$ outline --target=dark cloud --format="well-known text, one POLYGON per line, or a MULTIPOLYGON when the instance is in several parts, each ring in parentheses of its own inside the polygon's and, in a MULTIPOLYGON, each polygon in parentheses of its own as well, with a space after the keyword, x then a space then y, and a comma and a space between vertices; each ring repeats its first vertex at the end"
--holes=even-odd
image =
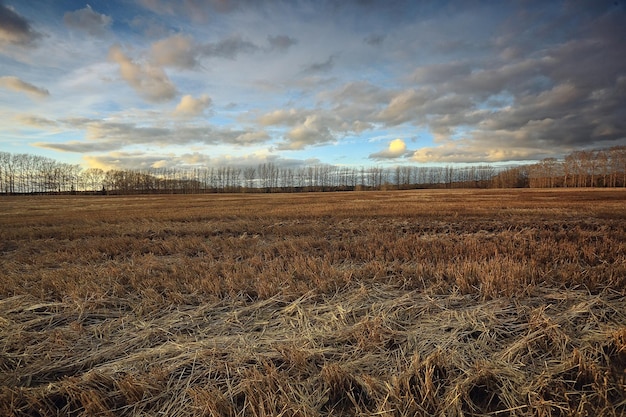
POLYGON ((235 59, 239 54, 246 53, 252 53, 257 51, 261 48, 254 43, 244 39, 239 35, 234 35, 215 43, 208 43, 204 44, 199 47, 201 54, 208 57, 219 57, 231 59, 235 59))
POLYGON ((320 97, 324 98, 343 105, 350 104, 352 105, 362 103, 378 104, 387 101, 390 97, 389 92, 378 86, 367 81, 352 81, 334 90, 321 93, 320 97))
POLYGON ((386 37, 386 35, 382 34, 371 34, 364 38, 364 42, 369 45, 373 46, 377 46, 381 45, 384 41, 386 37))
POLYGON ((112 22, 112 18, 109 16, 95 12, 88 4, 85 8, 65 13, 63 20, 66 26, 75 29, 81 30, 86 32, 93 36, 101 36, 106 33, 112 22))
POLYGON ((127 122, 115 122, 81 118, 79 119, 65 119, 57 123, 65 129, 72 130, 84 131, 85 141, 53 142, 37 142, 35 146, 67 152, 83 153, 120 150, 127 146, 136 145, 153 145, 158 146, 198 144, 212 145, 221 144, 240 146, 263 143, 270 139, 269 135, 263 130, 243 129, 233 129, 225 127, 216 127, 205 124, 175 123, 164 126, 145 126, 127 122))
POLYGON ((268 38, 269 48, 263 48, 252 42, 236 34, 216 42, 198 43, 192 37, 181 34, 176 34, 152 43, 150 50, 150 58, 156 65, 188 69, 194 69, 200 67, 202 58, 222 58, 234 60, 241 54, 252 54, 263 50, 267 51, 274 50, 284 51, 297 42, 295 40, 283 35, 268 38))
POLYGON ((335 61, 335 55, 330 55, 326 61, 314 63, 309 65, 304 68, 303 72, 308 73, 328 72, 333 68, 335 61))
MULTIPOLYGON (((143 7, 155 13, 162 15, 173 15, 184 16, 199 21, 204 21, 219 14, 228 13, 255 8, 258 9, 275 7, 280 8, 288 8, 295 3, 290 0, 162 0, 137 0, 143 7)), ((392 1, 378 0, 319 0, 311 3, 320 14, 341 12, 382 13, 389 17, 401 18, 414 8, 410 0, 396 0, 392 1)), ((421 7, 421 11, 430 7, 421 7)))
POLYGON ((78 153, 87 153, 107 151, 114 149, 120 149, 124 144, 111 141, 103 143, 97 143, 77 141, 71 141, 63 143, 55 143, 39 142, 33 143, 33 145, 40 148, 63 152, 78 153))
POLYGON ((278 35, 276 36, 268 36, 268 42, 270 46, 270 50, 277 50, 283 52, 285 51, 297 43, 297 40, 286 35, 278 35))
POLYGON ((502 31, 503 35, 496 35, 492 47, 495 53, 488 59, 447 59, 416 68, 409 80, 417 85, 397 92, 376 115, 376 120, 390 126, 408 123, 429 129, 439 145, 415 152, 418 161, 467 162, 532 159, 546 156, 546 152, 553 152, 552 156, 558 156, 577 148, 604 147, 623 144, 626 138, 626 56, 621 52, 626 34, 624 10, 603 7, 599 15, 576 9, 580 5, 569 3, 564 6, 550 4, 528 13, 519 13, 515 16, 521 22, 513 22, 502 31), (572 24, 570 16, 579 11, 577 25, 572 24))
MULTIPOLYGON (((415 153, 415 161, 468 162, 522 160, 562 155, 576 148, 603 147, 625 144, 626 139, 626 54, 622 53, 626 30, 624 9, 610 8, 597 15, 585 11, 576 25, 571 22, 572 10, 565 11, 560 3, 537 3, 539 10, 526 13, 519 8, 509 10, 521 23, 495 27, 489 38, 471 38, 472 51, 480 44, 484 49, 478 56, 460 51, 467 42, 448 39, 448 45, 404 77, 400 86, 380 87, 372 81, 349 81, 340 87, 318 93, 317 108, 284 109, 267 113, 258 120, 263 125, 283 126, 288 128, 278 149, 299 149, 336 141, 347 133, 375 129, 381 125, 387 128, 410 125, 430 131, 436 145, 415 153)), ((372 153, 371 158, 383 160, 406 155, 395 148, 372 153)), ((318 72, 331 69, 335 63, 333 54, 327 61, 309 65, 304 71, 318 72)), ((432 44, 436 48, 444 43, 439 36, 432 44)))
POLYGON ((42 36, 33 29, 30 22, 11 8, 7 6, 0 1, 0 45, 5 44, 23 46, 31 45, 42 36))
POLYGON ((185 16, 196 21, 204 21, 208 19, 213 15, 217 13, 228 13, 233 11, 244 5, 254 4, 254 2, 247 0, 187 0, 183 1, 175 0, 139 0, 140 4, 147 9, 155 13, 162 15, 178 15, 185 16))
POLYGON ((322 92, 317 96, 324 102, 328 102, 331 107, 334 114, 347 123, 353 125, 351 129, 345 130, 352 130, 358 133, 373 127, 372 123, 376 122, 376 116, 381 110, 394 96, 394 92, 385 89, 366 81, 350 82, 334 90, 322 92))
POLYGON ((446 62, 421 66, 414 71, 412 75, 412 79, 414 83, 433 85, 449 82, 456 79, 469 76, 472 71, 472 66, 470 62, 464 62, 452 61, 450 62, 446 62))

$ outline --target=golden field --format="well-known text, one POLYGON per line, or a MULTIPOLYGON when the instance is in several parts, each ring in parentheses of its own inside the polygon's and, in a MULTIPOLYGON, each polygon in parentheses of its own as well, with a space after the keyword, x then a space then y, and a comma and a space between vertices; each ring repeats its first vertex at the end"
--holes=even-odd
POLYGON ((22 196, 0 197, 0 416, 468 416, 626 416, 626 189, 525 190, 421 190, 380 192, 126 196, 22 196))

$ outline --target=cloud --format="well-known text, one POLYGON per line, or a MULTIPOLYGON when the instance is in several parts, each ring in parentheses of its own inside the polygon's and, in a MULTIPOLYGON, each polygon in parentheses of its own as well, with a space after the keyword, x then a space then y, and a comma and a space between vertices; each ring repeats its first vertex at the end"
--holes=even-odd
POLYGON ((162 20, 158 19, 156 16, 138 15, 127 22, 130 27, 138 32, 145 34, 146 38, 155 39, 165 37, 171 34, 169 29, 162 20))
MULTIPOLYGON (((562 5, 545 6, 548 18, 538 11, 526 14, 516 8, 499 8, 495 14, 509 13, 526 20, 513 31, 490 25, 451 48, 452 40, 436 31, 439 18, 404 29, 402 33, 418 34, 427 28, 435 34, 426 52, 417 51, 412 59, 405 45, 394 41, 399 39, 399 32, 390 31, 379 53, 395 62, 395 83, 371 77, 364 71, 351 81, 339 70, 327 91, 314 82, 309 89, 318 101, 308 107, 295 98, 291 108, 262 112, 256 121, 261 126, 283 126, 285 132, 278 149, 299 149, 336 141, 346 134, 384 127, 391 132, 398 127, 403 131, 411 126, 429 132, 435 143, 416 154, 416 160, 442 163, 516 161, 553 156, 558 157, 576 148, 598 148, 623 145, 626 137, 626 55, 620 53, 626 30, 623 7, 596 15, 586 11, 579 24, 573 25, 564 12, 562 5), (507 40, 502 42, 496 38, 507 33, 507 40), (428 63, 404 70, 416 62, 428 63)), ((315 71, 335 69, 340 63, 330 58, 325 62, 314 63, 305 69, 315 71)), ((460 15, 451 20, 446 18, 447 25, 466 25, 477 20, 460 15)), ((369 155, 373 159, 401 157, 390 148, 369 155)), ((342 66, 354 58, 352 53, 342 52, 342 66)), ((366 48, 361 34, 351 43, 366 48)), ((331 45, 336 50, 341 50, 341 45, 331 45)))
POLYGON ((57 123, 54 121, 46 118, 33 115, 19 115, 15 118, 20 124, 31 127, 39 129, 47 129, 56 127, 57 123))
POLYGON ((311 73, 326 72, 330 71, 333 67, 335 62, 335 55, 330 55, 326 61, 310 64, 305 67, 303 71, 305 73, 311 73))
POLYGON ((297 40, 286 35, 278 35, 276 36, 268 36, 268 41, 271 50, 277 50, 283 52, 289 49, 289 48, 297 43, 297 40))
POLYGON ((207 43, 200 46, 199 49, 202 55, 209 57, 218 57, 232 59, 236 59, 237 56, 242 53, 252 53, 257 51, 261 48, 248 40, 244 40, 240 35, 233 35, 218 42, 212 43, 207 43))
POLYGON ((250 129, 236 129, 220 127, 221 128, 212 128, 209 133, 212 139, 221 144, 240 146, 245 146, 264 143, 270 139, 270 137, 264 130, 250 129))
POLYGON ((58 143, 39 142, 33 143, 33 146, 62 152, 83 153, 87 153, 105 151, 118 148, 122 145, 116 142, 114 146, 112 142, 100 142, 98 143, 78 141, 68 141, 70 142, 58 143))
MULTIPOLYGON (((253 42, 244 39, 239 35, 235 34, 216 42, 210 42, 202 44, 194 41, 192 37, 179 34, 177 34, 158 41, 152 44, 150 50, 150 57, 153 63, 162 66, 176 67, 182 69, 193 69, 199 67, 201 58, 224 58, 234 60, 241 54, 251 54, 262 50, 262 48, 253 42)), ((270 45, 267 50, 276 50, 285 51, 295 41, 288 37, 279 36, 274 38, 267 38, 270 45)))
POLYGON ((373 123, 379 122, 377 114, 381 111, 383 106, 387 104, 393 97, 396 93, 386 90, 367 81, 354 81, 346 84, 336 89, 319 93, 317 97, 321 100, 329 103, 335 115, 344 120, 352 123, 359 122, 361 128, 368 125, 373 127, 373 123))
POLYGON ((211 100, 208 95, 204 94, 198 98, 188 95, 183 96, 180 102, 176 107, 173 113, 178 116, 189 117, 194 117, 202 114, 205 109, 209 108, 211 104, 211 100))
POLYGON ((171 100, 176 94, 176 89, 165 73, 162 69, 148 63, 141 65, 135 62, 123 53, 119 45, 113 45, 109 51, 109 60, 117 63, 122 77, 139 95, 148 101, 155 102, 171 100))
POLYGON ((300 150, 307 147, 335 141, 335 137, 321 116, 315 114, 311 114, 301 123, 292 128, 285 136, 285 141, 278 145, 278 149, 285 150, 300 150))
POLYGON ((50 95, 49 90, 35 86, 22 80, 17 77, 13 76, 2 76, 0 79, 0 87, 12 90, 18 92, 23 92, 35 98, 39 98, 46 97, 50 95))
POLYGON ((27 46, 32 44, 43 35, 32 29, 30 22, 22 16, 17 13, 14 9, 0 2, 0 45, 10 45, 27 46))
POLYGON ((159 65, 176 67, 184 69, 190 69, 198 66, 196 46, 191 38, 178 34, 156 42, 152 44, 150 54, 154 62, 159 65))
MULTIPOLYGON (((168 167, 174 167, 175 165, 169 163, 175 155, 169 154, 163 154, 153 155, 141 152, 129 152, 117 151, 102 155, 84 155, 83 158, 89 168, 97 168, 105 170, 122 170, 126 169, 133 170, 145 170, 168 167)), ((180 161, 176 161, 179 163, 178 167, 180 167, 180 161)))
POLYGON ((386 37, 386 35, 382 34, 371 34, 366 37, 363 40, 365 43, 371 46, 377 46, 381 45, 384 41, 386 37))
POLYGON ((83 159, 89 168, 99 168, 104 170, 117 169, 142 169, 146 170, 164 168, 198 167, 203 168, 219 167, 226 166, 234 168, 244 168, 251 167, 256 169, 261 164, 271 163, 278 167, 285 168, 295 168, 302 167, 319 162, 285 157, 264 151, 256 152, 240 155, 220 154, 197 152, 178 154, 170 153, 132 152, 123 152, 118 151, 105 154, 95 155, 84 155, 83 159))
POLYGON ((294 108, 288 110, 282 109, 277 110, 261 115, 258 119, 258 123, 263 126, 282 125, 294 126, 298 121, 304 117, 302 113, 294 108))
POLYGON ((65 12, 63 20, 67 27, 84 31, 93 36, 102 36, 106 33, 112 22, 112 18, 109 16, 95 12, 88 4, 85 8, 70 12, 65 12))
POLYGON ((382 160, 387 159, 394 159, 408 155, 407 154, 407 150, 406 143, 402 139, 398 138, 391 141, 389 144, 388 148, 382 151, 371 154, 369 156, 370 159, 382 160))
POLYGON ((356 105, 366 103, 371 106, 375 106, 388 101, 392 98, 392 94, 384 89, 367 81, 354 81, 345 84, 337 89, 320 93, 319 97, 325 100, 328 100, 338 105, 344 105, 348 103, 351 105, 356 105))
POLYGON ((233 142, 240 145, 244 145, 262 143, 268 141, 270 137, 267 132, 261 131, 249 131, 247 132, 243 132, 239 134, 234 138, 233 142))
POLYGON ((138 0, 141 5, 155 13, 163 15, 182 15, 188 17, 196 21, 203 21, 209 18, 214 12, 221 13, 225 13, 230 12, 237 8, 242 1, 240 0, 188 0, 184 1, 174 0, 138 0))
POLYGON ((475 142, 462 140, 460 141, 450 141, 434 147, 425 147, 415 151, 411 156, 411 160, 421 163, 477 163, 511 161, 525 161, 542 159, 551 155, 553 150, 524 146, 512 147, 505 141, 495 141, 489 144, 481 145, 475 142))
POLYGON ((82 153, 120 150, 127 146, 143 144, 149 144, 159 146, 164 146, 170 144, 186 144, 204 139, 208 141, 213 141, 204 129, 196 127, 183 127, 177 130, 173 127, 161 126, 139 125, 135 123, 127 122, 106 121, 83 118, 59 120, 58 124, 69 131, 84 131, 85 141, 51 142, 38 142, 33 145, 38 147, 66 152, 73 152, 82 153))
POLYGON ((411 89, 400 92, 394 96, 388 104, 377 116, 380 120, 389 126, 399 125, 410 121, 414 121, 417 115, 416 110, 427 103, 430 100, 435 98, 434 94, 430 91, 425 89, 411 89))
POLYGON ((203 123, 193 124, 189 122, 182 123, 172 122, 155 125, 105 120, 99 120, 83 118, 58 120, 56 124, 67 131, 84 132, 84 140, 77 140, 65 142, 36 142, 34 146, 66 152, 85 153, 107 151, 120 151, 129 146, 139 145, 164 146, 175 146, 195 144, 245 146, 263 143, 271 139, 265 131, 259 129, 243 128, 235 129, 227 127, 216 127, 203 123))
POLYGON ((260 115, 255 122, 264 127, 275 126, 287 128, 282 142, 278 144, 278 149, 287 150, 298 150, 331 142, 335 142, 337 138, 352 133, 360 133, 373 128, 373 124, 356 118, 347 118, 342 116, 341 112, 327 109, 291 109, 279 109, 260 115))
POLYGON ((470 62, 464 61, 451 61, 453 62, 448 62, 419 66, 413 73, 411 79, 418 84, 426 84, 430 85, 435 84, 448 83, 457 79, 469 76, 472 70, 472 66, 470 62))
POLYGON ((480 13, 465 5, 444 6, 410 1, 386 3, 379 0, 324 0, 315 8, 285 1, 137 0, 134 8, 121 10, 118 3, 103 6, 42 9, 39 16, 31 4, 0 1, 0 48, 12 54, 0 63, 5 75, 19 76, 0 80, 0 94, 15 96, 16 107, 4 118, 16 124, 16 133, 67 151, 102 153, 142 149, 207 146, 240 150, 266 143, 274 152, 332 145, 345 139, 347 147, 375 138, 389 138, 364 152, 373 160, 391 164, 410 153, 418 160, 442 163, 511 160, 561 155, 572 149, 624 145, 626 139, 626 54, 622 53, 626 30, 623 4, 587 5, 580 1, 478 5, 480 13), (109 48, 109 62, 102 63, 101 44, 87 34, 91 29, 93 34, 113 36, 126 43, 109 48), (18 107, 29 101, 24 96, 45 97, 45 85, 56 97, 43 106, 18 107), (63 121, 63 114, 86 115, 101 114, 102 120, 63 121), (405 149, 412 134, 426 139, 423 150, 405 149), (46 27, 45 49, 26 49, 39 37, 38 28, 46 27), (60 10, 68 10, 61 28, 47 19, 60 10), (235 121, 231 126, 210 125, 208 115, 217 123, 235 121), (196 25, 189 18, 209 18, 206 24, 196 25), (52 132, 70 132, 64 140, 57 135, 40 136, 52 132), (84 36, 67 37, 68 26, 84 36), (394 138, 404 138, 405 142, 388 143, 394 138), (33 117, 10 118, 25 113, 33 117))

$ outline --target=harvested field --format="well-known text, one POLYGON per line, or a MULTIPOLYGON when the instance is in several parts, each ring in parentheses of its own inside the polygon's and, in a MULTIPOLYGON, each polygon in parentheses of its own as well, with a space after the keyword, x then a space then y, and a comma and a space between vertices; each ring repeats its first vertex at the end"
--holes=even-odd
POLYGON ((13 416, 478 416, 626 416, 626 190, 417 190, 413 191, 259 195, 77 196, 0 197, 0 415, 13 416))

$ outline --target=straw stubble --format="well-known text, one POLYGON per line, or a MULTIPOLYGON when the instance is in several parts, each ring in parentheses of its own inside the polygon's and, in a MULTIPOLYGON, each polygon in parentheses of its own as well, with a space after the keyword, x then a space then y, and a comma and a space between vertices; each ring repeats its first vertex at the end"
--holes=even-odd
POLYGON ((370 194, 316 195, 304 200, 287 196, 206 196, 172 196, 170 200, 143 198, 141 215, 136 214, 135 199, 78 199, 82 211, 93 210, 93 216, 73 216, 72 199, 44 200, 51 208, 67 206, 63 216, 54 211, 28 214, 32 199, 7 199, 2 218, 6 238, 0 260, 6 277, 0 285, 0 415, 320 416, 324 415, 553 416, 626 414, 625 212, 618 209, 626 200, 625 192, 599 192, 579 203, 574 192, 517 195, 502 194, 496 206, 487 191, 470 193, 384 193, 365 201, 370 194), (362 211, 363 200, 371 210, 362 211))

